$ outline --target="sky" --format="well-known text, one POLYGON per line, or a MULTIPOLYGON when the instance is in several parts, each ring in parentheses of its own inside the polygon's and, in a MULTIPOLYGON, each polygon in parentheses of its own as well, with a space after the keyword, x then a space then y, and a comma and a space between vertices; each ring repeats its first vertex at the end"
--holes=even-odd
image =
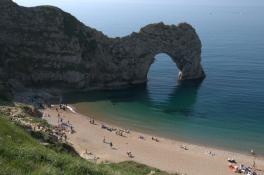
POLYGON ((222 24, 228 25, 232 24, 237 25, 241 23, 254 21, 255 24, 262 23, 260 18, 257 17, 262 15, 262 7, 264 10, 264 0, 12 0, 20 5, 25 6, 51 5, 56 6, 67 12, 69 12, 82 22, 87 25, 102 31, 109 36, 115 37, 116 36, 124 36, 134 31, 138 31, 143 26, 150 23, 163 22, 167 24, 177 24, 180 22, 187 22, 191 24, 199 31, 207 31, 203 28, 210 29, 209 25, 213 23, 218 26, 220 31, 222 24), (256 12, 256 7, 258 7, 256 12))
POLYGON ((47 4, 52 5, 60 6, 63 5, 67 5, 83 3, 87 4, 92 3, 104 3, 108 4, 123 3, 140 3, 145 4, 154 3, 159 4, 170 3, 180 5, 196 5, 217 6, 263 6, 264 8, 264 0, 13 0, 16 2, 20 5, 26 6, 47 5, 47 4))

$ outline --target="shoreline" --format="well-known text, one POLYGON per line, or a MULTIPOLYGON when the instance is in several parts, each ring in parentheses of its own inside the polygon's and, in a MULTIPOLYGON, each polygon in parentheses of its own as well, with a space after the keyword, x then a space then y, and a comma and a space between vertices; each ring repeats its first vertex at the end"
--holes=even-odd
MULTIPOLYGON (((173 141, 180 142, 187 144, 200 146, 202 147, 206 147, 214 149, 227 151, 229 152, 251 156, 249 147, 248 151, 235 149, 236 148, 230 148, 213 145, 211 145, 208 143, 197 142, 189 140, 182 139, 175 137, 171 137, 165 134, 159 134, 154 132, 143 130, 145 129, 139 129, 135 127, 126 126, 125 128, 128 128, 133 131, 140 133, 146 134, 151 136, 151 135, 173 141)), ((93 112, 89 114, 90 115, 94 116, 94 118, 102 123, 105 123, 115 127, 124 128, 122 125, 124 123, 120 122, 114 122, 104 117, 101 116, 105 115, 97 112, 93 112)), ((78 110, 74 105, 70 104, 68 107, 70 106, 71 109, 74 109, 74 112, 87 117, 89 118, 88 114, 89 113, 83 113, 78 110)), ((257 154, 258 157, 264 160, 264 154, 257 154)), ((87 112, 89 109, 90 108, 87 108, 87 112)))
MULTIPOLYGON (((96 120, 97 125, 93 125, 89 123, 89 117, 80 113, 73 107, 69 105, 68 110, 64 111, 60 110, 65 121, 70 121, 73 125, 76 133, 68 135, 68 140, 79 153, 83 157, 89 159, 83 152, 87 150, 97 157, 99 157, 98 161, 101 162, 107 161, 116 162, 131 160, 155 167, 168 172, 179 172, 198 175, 201 174, 234 174, 228 168, 227 158, 235 158, 239 164, 240 163, 250 166, 255 159, 257 166, 258 169, 264 170, 264 161, 263 157, 258 157, 254 158, 253 156, 238 152, 212 147, 205 145, 199 145, 179 140, 171 139, 158 136, 154 136, 148 133, 131 130, 129 134, 124 133, 125 137, 121 137, 112 132, 100 128, 102 123, 112 128, 122 128, 122 126, 110 124, 104 121, 96 120), (104 137, 108 142, 112 141, 113 145, 117 147, 114 151, 107 146, 101 141, 104 137), (135 158, 130 158, 125 154, 130 151, 135 158), (159 142, 154 141, 150 138, 153 137, 158 138, 159 142), (192 169, 190 169, 190 164, 192 164, 192 169), (209 164, 211 168, 208 169, 209 164), (139 136, 141 137, 144 139, 140 139, 139 136), (205 169, 202 167, 208 167, 205 169)), ((51 117, 46 119, 51 125, 56 125, 57 116, 55 109, 45 109, 44 112, 50 114, 51 117)), ((264 173, 264 171, 258 173, 264 173)))

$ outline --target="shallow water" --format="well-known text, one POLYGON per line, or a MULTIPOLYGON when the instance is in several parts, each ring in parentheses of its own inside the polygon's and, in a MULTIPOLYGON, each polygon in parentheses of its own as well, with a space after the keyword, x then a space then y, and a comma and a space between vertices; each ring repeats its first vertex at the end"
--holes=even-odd
POLYGON ((64 100, 74 104, 80 112, 96 114, 102 119, 131 128, 172 138, 208 145, 248 152, 251 149, 255 149, 257 153, 264 154, 264 25, 263 20, 264 12, 262 7, 244 6, 187 6, 174 4, 172 0, 168 3, 153 3, 146 1, 146 3, 127 3, 119 2, 111 3, 106 1, 103 3, 97 2, 82 4, 57 4, 62 8, 69 11, 84 23, 96 28, 113 37, 126 35, 149 23, 163 21, 169 24, 176 24, 185 20, 194 26, 203 43, 202 56, 202 64, 207 75, 203 82, 181 83, 176 80, 178 71, 175 65, 167 55, 163 54, 156 55, 156 60, 151 67, 148 75, 149 81, 146 87, 139 87, 123 90, 67 94, 64 100))

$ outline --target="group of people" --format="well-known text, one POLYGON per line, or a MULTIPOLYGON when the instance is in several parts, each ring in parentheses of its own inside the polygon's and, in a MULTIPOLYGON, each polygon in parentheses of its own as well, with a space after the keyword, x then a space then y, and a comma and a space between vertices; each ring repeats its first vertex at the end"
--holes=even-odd
POLYGON ((113 147, 113 143, 110 141, 111 142, 106 142, 105 136, 103 139, 103 143, 108 144, 110 144, 108 145, 112 148, 113 147))
POLYGON ((105 129, 110 132, 115 131, 118 129, 110 127, 109 127, 103 124, 101 124, 101 128, 104 129, 105 129))
MULTIPOLYGON (((257 175, 256 170, 256 164, 254 159, 253 162, 253 163, 251 167, 249 166, 250 167, 243 165, 245 164, 239 164, 241 165, 237 166, 237 161, 233 158, 228 158, 227 160, 229 163, 229 169, 236 173, 242 173, 248 175, 257 175)), ((255 150, 252 150, 250 151, 251 155, 255 157, 256 155, 254 151, 255 150)))
MULTIPOLYGON (((125 129, 119 129, 110 127, 104 124, 101 124, 101 128, 106 130, 110 132, 115 131, 116 131, 115 133, 116 135, 124 137, 124 133, 129 134, 130 132, 129 130, 125 129)), ((113 148, 113 144, 110 140, 109 143, 104 136, 103 141, 104 144, 109 144, 110 147, 113 148)), ((90 117, 90 121, 89 119, 90 124, 94 124, 95 126, 95 121, 93 117, 90 117)), ((159 139, 156 137, 151 137, 151 141, 152 140, 156 142, 159 142, 159 139)), ((130 158, 134 158, 134 157, 131 152, 127 152, 127 156, 130 158)), ((140 134, 139 139, 144 140, 145 140, 145 137, 141 135, 140 134)))
MULTIPOLYGON (((113 143, 111 141, 109 142, 106 141, 105 136, 103 139, 103 143, 108 144, 109 144, 110 147, 113 148, 113 143)), ((134 158, 134 157, 131 152, 127 152, 127 156, 130 158, 134 158)))
POLYGON ((124 133, 123 135, 124 131, 124 130, 119 129, 116 131, 116 135, 118 135, 124 137, 124 133))
POLYGON ((215 153, 214 153, 210 151, 209 150, 208 155, 214 157, 215 155, 215 153))
MULTIPOLYGON (((117 131, 115 132, 116 134, 116 135, 124 137, 124 133, 125 133, 129 134, 130 132, 129 130, 125 129, 118 129, 109 127, 103 124, 101 126, 102 129, 106 129, 106 130, 111 132, 113 131, 117 131)), ((103 139, 103 143, 109 144, 112 149, 113 147, 113 143, 111 141, 109 142, 106 141, 105 136, 103 139)), ((130 158, 134 158, 134 157, 131 152, 127 152, 127 156, 130 158)))
MULTIPOLYGON (((159 142, 159 139, 157 137, 153 137, 152 135, 151 140, 152 140, 156 142, 159 142)), ((142 140, 145 140, 145 137, 141 135, 138 137, 138 138, 142 140)))
POLYGON ((66 130, 67 131, 68 131, 72 134, 74 131, 73 126, 70 122, 69 120, 66 122, 64 122, 63 117, 62 118, 59 112, 58 114, 58 118, 57 123, 58 121, 58 126, 66 130))
POLYGON ((229 167, 233 172, 238 173, 242 173, 248 175, 257 175, 257 173, 255 172, 255 168, 254 166, 256 165, 251 166, 253 167, 248 167, 242 164, 238 165, 240 166, 234 165, 237 163, 231 163, 230 162, 229 167))
MULTIPOLYGON (((60 108, 56 108, 57 113, 58 111, 57 118, 57 126, 53 128, 53 132, 54 134, 59 140, 67 142, 65 141, 67 141, 67 137, 66 132, 73 133, 74 131, 73 127, 69 120, 66 122, 64 122, 63 116, 60 112, 59 109, 64 109, 63 108, 60 104, 60 108)), ((51 117, 50 114, 44 112, 42 115, 43 118, 50 117, 51 117)))
POLYGON ((81 154, 87 159, 92 160, 95 162, 99 159, 100 159, 100 158, 94 155, 93 154, 92 152, 88 152, 86 148, 85 150, 86 151, 81 154))
POLYGON ((59 104, 59 108, 65 111, 66 111, 68 105, 66 104, 59 104))
POLYGON ((159 142, 159 139, 154 137, 152 137, 153 142, 154 141, 159 142))

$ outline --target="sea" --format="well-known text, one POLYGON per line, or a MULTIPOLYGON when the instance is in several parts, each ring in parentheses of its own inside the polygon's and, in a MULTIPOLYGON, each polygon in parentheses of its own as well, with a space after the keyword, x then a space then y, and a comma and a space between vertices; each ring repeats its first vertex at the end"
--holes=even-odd
POLYGON ((177 80, 178 70, 175 64, 169 56, 164 53, 157 54, 148 74, 148 81, 146 85, 137 86, 126 89, 106 91, 76 92, 65 94, 64 100, 74 106, 80 112, 103 122, 108 122, 126 128, 143 132, 157 136, 184 141, 201 145, 210 146, 247 153, 252 149, 259 155, 264 155, 264 21, 264 12, 263 7, 255 5, 241 5, 237 4, 227 5, 201 5, 197 4, 193 5, 178 4, 174 1, 82 1, 82 3, 62 3, 58 2, 58 6, 69 12, 85 24, 103 32, 110 37, 121 37, 140 30, 140 28, 150 23, 163 22, 167 24, 177 24, 181 22, 190 23, 196 30, 202 42, 202 65, 207 77, 202 81, 181 82, 177 80))

